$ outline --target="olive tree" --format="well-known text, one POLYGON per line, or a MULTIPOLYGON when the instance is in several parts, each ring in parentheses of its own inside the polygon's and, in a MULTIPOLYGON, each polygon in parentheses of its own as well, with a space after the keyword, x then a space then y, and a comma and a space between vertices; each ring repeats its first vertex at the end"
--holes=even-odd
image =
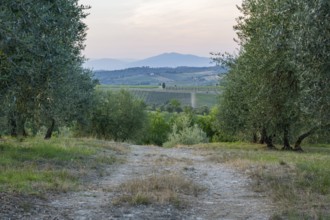
POLYGON ((142 133, 144 129, 145 124, 147 121, 147 116, 145 110, 145 105, 141 101, 134 98, 128 91, 123 90, 119 92, 101 91, 97 91, 95 95, 95 105, 91 111, 91 116, 88 129, 85 135, 89 135, 94 136, 98 138, 107 139, 118 141, 137 140, 142 139, 138 136, 144 135, 142 133))
POLYGON ((76 99, 77 95, 93 90, 94 84, 89 74, 80 67, 84 61, 81 51, 84 47, 84 42, 86 34, 86 25, 81 21, 88 15, 83 11, 88 8, 78 4, 78 0, 37 1, 25 0, 12 1, 3 0, 0 7, 0 19, 3 24, 0 28, 0 50, 5 61, 8 65, 7 72, 7 84, 2 88, 7 98, 5 104, 8 109, 8 117, 12 126, 12 134, 25 134, 24 124, 28 119, 37 126, 45 125, 49 127, 46 138, 50 137, 56 121, 66 121, 62 118, 76 111, 75 101, 84 99, 76 99), (72 87, 77 90, 68 89, 72 87))
POLYGON ((227 79, 227 84, 221 104, 222 108, 220 114, 225 124, 236 132, 251 133, 259 132, 269 147, 273 147, 272 138, 276 137, 283 142, 283 149, 292 149, 289 143, 296 139, 294 150, 301 150, 300 144, 303 139, 317 130, 329 127, 329 73, 329 27, 329 23, 323 22, 329 18, 329 3, 321 0, 317 1, 280 0, 276 1, 266 0, 245 0, 239 9, 242 14, 237 20, 236 30, 240 47, 238 57, 228 64, 230 69, 227 79))

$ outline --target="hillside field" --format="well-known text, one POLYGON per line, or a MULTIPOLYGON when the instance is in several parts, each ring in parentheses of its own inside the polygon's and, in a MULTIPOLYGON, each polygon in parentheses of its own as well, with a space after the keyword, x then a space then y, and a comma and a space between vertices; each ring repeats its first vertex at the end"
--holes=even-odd
POLYGON ((214 86, 205 86, 193 87, 195 86, 170 87, 167 89, 163 89, 159 87, 155 86, 131 86, 123 85, 125 86, 109 85, 99 85, 97 89, 106 90, 114 90, 114 91, 122 89, 130 91, 135 97, 143 101, 148 105, 153 105, 158 106, 163 105, 169 102, 174 99, 178 100, 181 104, 181 106, 192 106, 192 103, 196 103, 194 107, 198 108, 203 106, 212 107, 217 104, 218 100, 219 88, 214 86))

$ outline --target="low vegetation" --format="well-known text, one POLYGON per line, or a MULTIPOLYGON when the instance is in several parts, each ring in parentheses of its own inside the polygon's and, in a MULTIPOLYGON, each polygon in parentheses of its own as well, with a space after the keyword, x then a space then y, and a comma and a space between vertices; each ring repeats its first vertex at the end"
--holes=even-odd
POLYGON ((312 145, 305 147, 305 153, 299 154, 292 152, 275 151, 267 149, 258 144, 240 143, 235 143, 216 143, 203 145, 200 148, 205 155, 209 155, 209 159, 217 163, 225 163, 244 172, 251 177, 254 181, 253 189, 256 191, 265 192, 273 199, 277 209, 272 219, 330 219, 330 211, 328 208, 330 205, 330 145, 312 145))
POLYGON ((191 145, 195 144, 208 142, 207 136, 205 132, 196 124, 192 122, 192 118, 187 115, 188 114, 183 114, 178 117, 177 117, 172 126, 171 132, 168 136, 168 141, 164 143, 165 148, 166 147, 173 147, 180 144, 187 145, 191 145))
POLYGON ((107 165, 115 163, 118 160, 116 155, 124 152, 117 144, 89 139, 54 138, 50 141, 46 141, 41 138, 32 138, 21 141, 14 139, 5 139, 0 141, 0 192, 11 193, 28 194, 41 195, 48 192, 64 192, 78 189, 84 181, 91 181, 93 176, 103 175, 104 170, 102 168, 107 165), (105 158, 104 153, 100 153, 101 149, 109 151, 109 156, 105 158))
POLYGON ((187 196, 192 196, 197 197, 199 193, 203 191, 202 187, 197 185, 190 180, 186 179, 181 175, 173 173, 168 174, 153 174, 149 176, 133 179, 119 186, 118 191, 121 195, 113 201, 114 204, 119 205, 123 204, 136 205, 146 205, 151 204, 166 205, 170 204, 178 208, 184 208, 189 202, 184 198, 187 196))

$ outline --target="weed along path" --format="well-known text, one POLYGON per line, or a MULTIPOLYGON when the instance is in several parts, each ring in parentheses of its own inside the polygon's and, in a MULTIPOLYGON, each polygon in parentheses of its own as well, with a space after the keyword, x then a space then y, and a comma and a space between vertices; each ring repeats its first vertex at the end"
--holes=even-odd
POLYGON ((197 151, 191 148, 178 148, 168 149, 155 147, 128 145, 129 150, 123 163, 108 167, 103 176, 96 178, 81 191, 59 195, 49 199, 48 203, 43 206, 44 211, 37 214, 34 218, 49 219, 144 219, 270 219, 272 207, 269 201, 259 193, 253 192, 250 185, 250 180, 236 171, 226 166, 213 163, 205 157, 200 155, 197 151))

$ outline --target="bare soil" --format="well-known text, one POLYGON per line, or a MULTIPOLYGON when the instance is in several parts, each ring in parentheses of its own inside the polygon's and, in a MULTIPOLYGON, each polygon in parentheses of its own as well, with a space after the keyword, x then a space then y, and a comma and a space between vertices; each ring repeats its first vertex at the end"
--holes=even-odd
POLYGON ((89 180, 82 189, 77 192, 45 195, 45 198, 32 197, 6 198, 10 195, 0 194, 1 200, 0 211, 1 219, 77 219, 81 220, 94 219, 132 219, 136 220, 149 219, 194 219, 198 220, 207 219, 269 219, 272 214, 273 206, 270 200, 263 193, 253 191, 251 186, 252 180, 229 166, 214 163, 194 149, 185 147, 168 149, 159 147, 130 145, 126 147, 130 149, 126 157, 125 162, 117 165, 109 165, 101 176, 95 176, 93 180, 89 180), (185 195, 181 198, 185 205, 178 207, 172 204, 154 204, 133 206, 128 204, 115 204, 114 202, 120 195, 119 186, 133 179, 140 178, 163 173, 175 173, 205 188, 199 195, 185 195))

